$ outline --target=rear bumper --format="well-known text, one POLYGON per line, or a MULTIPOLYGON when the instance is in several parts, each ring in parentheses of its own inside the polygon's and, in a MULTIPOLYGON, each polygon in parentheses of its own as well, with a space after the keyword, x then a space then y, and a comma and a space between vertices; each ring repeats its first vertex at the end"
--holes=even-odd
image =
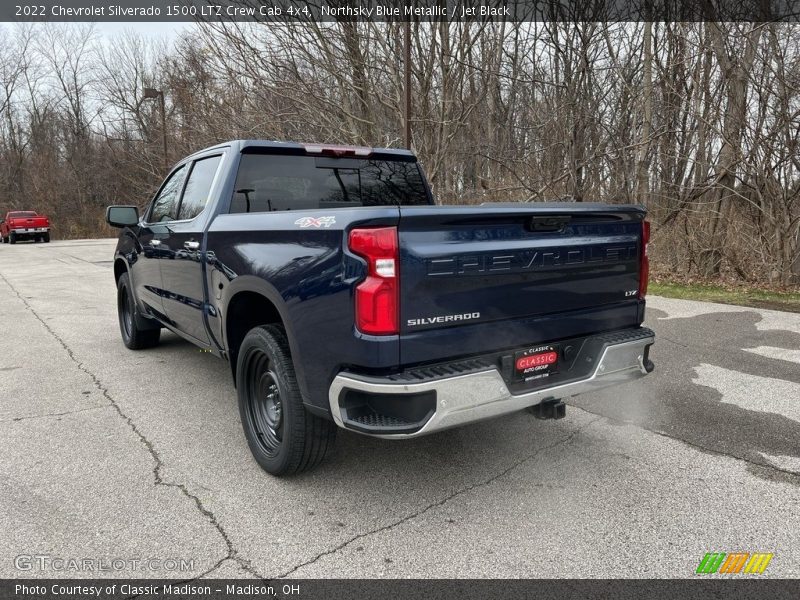
POLYGON ((26 235, 38 233, 45 233, 49 231, 49 227, 32 227, 28 228, 24 227, 16 227, 9 230, 18 235, 26 235))
POLYGON ((386 438, 411 438, 521 410, 551 398, 566 398, 640 378, 652 371, 654 366, 648 357, 649 347, 656 341, 653 332, 647 329, 639 329, 635 335, 623 336, 621 341, 610 341, 603 346, 593 370, 589 375, 580 379, 517 394, 511 392, 499 370, 493 367, 471 373, 416 383, 403 383, 344 372, 335 377, 329 391, 330 407, 334 421, 341 427, 369 435, 386 438), (391 418, 372 418, 367 425, 349 418, 345 398, 349 395, 377 398, 377 403, 390 401, 395 395, 400 402, 404 398, 427 398, 431 406, 429 412, 413 423, 391 418))

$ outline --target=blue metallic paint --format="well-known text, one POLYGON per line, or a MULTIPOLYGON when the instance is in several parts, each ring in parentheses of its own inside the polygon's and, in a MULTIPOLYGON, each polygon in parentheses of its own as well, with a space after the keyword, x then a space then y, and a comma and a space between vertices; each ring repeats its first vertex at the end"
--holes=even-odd
POLYGON ((267 298, 281 314, 294 358, 300 388, 307 401, 320 407, 326 406, 327 390, 333 378, 343 365, 377 369, 386 368, 396 369, 399 363, 398 336, 367 336, 355 331, 353 317, 353 287, 366 273, 364 260, 346 251, 346 231, 353 226, 384 226, 397 224, 399 210, 395 207, 335 209, 336 224, 326 229, 300 229, 293 223, 304 215, 321 215, 320 210, 222 215, 215 220, 207 234, 207 247, 214 256, 214 264, 208 269, 210 302, 219 316, 210 320, 213 330, 224 336, 226 307, 238 291, 255 291, 267 298))
MULTIPOLYGON (((188 157, 178 165, 225 149, 219 180, 206 210, 197 219, 191 232, 200 236, 201 248, 192 254, 178 256, 181 250, 170 246, 161 258, 201 268, 193 272, 203 278, 202 294, 178 294, 165 290, 169 298, 202 314, 212 353, 227 356, 226 309, 238 292, 258 292, 275 306, 285 325, 302 393, 307 403, 328 412, 328 389, 335 375, 343 369, 378 374, 445 358, 455 358, 639 325, 644 317, 644 301, 620 298, 619 291, 638 285, 638 264, 629 258, 552 270, 515 268, 505 272, 454 273, 434 278, 428 274, 430 259, 469 256, 496 256, 519 250, 578 247, 601 253, 610 245, 639 243, 639 223, 645 214, 641 207, 585 204, 500 204, 466 207, 381 207, 241 214, 227 214, 241 152, 249 148, 293 153, 303 151, 301 145, 266 142, 231 142, 188 157), (481 322, 439 324, 420 331, 403 328, 399 336, 366 336, 355 330, 353 292, 366 272, 364 260, 347 251, 347 234, 352 227, 398 226, 400 234, 401 319, 480 310, 481 322), (572 215, 572 221, 562 232, 526 233, 524 224, 531 216, 545 214, 572 215), (330 214, 337 220, 331 228, 301 229, 294 222, 304 215, 317 217, 330 214)), ((170 328, 196 343, 201 343, 153 307, 159 292, 146 292, 142 266, 158 261, 151 251, 147 256, 137 236, 153 235, 149 225, 144 223, 122 231, 115 255, 132 274, 137 301, 170 328)), ((407 151, 380 151, 388 156, 408 156, 407 151)))

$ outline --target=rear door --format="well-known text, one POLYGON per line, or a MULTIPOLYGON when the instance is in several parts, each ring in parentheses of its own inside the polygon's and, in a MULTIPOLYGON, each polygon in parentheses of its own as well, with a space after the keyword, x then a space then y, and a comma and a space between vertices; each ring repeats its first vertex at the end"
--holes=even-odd
POLYGON ((401 358, 405 364, 480 352, 488 352, 636 325, 639 317, 638 290, 643 209, 637 207, 582 204, 488 205, 473 207, 402 207, 399 231, 401 262, 401 358))
POLYGON ((207 208, 211 192, 222 158, 222 153, 197 158, 190 164, 181 199, 173 220, 160 238, 162 249, 169 254, 169 259, 161 261, 161 273, 164 290, 163 302, 165 313, 172 327, 203 344, 209 344, 209 338, 204 320, 205 307, 202 245, 205 220, 201 216, 207 208))

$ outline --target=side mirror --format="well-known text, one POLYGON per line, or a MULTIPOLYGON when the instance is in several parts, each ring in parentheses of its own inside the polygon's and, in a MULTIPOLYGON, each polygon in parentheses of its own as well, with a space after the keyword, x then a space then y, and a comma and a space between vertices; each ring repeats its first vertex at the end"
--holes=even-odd
POLYGON ((118 206, 108 206, 106 212, 106 221, 111 225, 115 227, 127 227, 137 225, 139 221, 139 216, 137 207, 133 206, 118 206))

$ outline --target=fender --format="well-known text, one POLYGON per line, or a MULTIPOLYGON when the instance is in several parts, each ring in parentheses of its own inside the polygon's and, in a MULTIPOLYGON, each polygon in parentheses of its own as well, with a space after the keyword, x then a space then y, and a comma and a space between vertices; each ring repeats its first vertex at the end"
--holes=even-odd
POLYGON ((134 298, 134 302, 137 309, 135 316, 137 327, 144 329, 149 329, 153 328, 153 319, 143 317, 141 313, 141 305, 136 293, 136 287, 133 282, 133 277, 131 273, 128 257, 119 250, 115 252, 114 259, 114 269, 116 273, 116 264, 120 261, 123 265, 126 273, 128 274, 130 283, 130 291, 134 298))
MULTIPOLYGON (((289 320, 288 313, 283 297, 273 285, 259 277, 251 275, 240 275, 228 283, 222 291, 221 298, 216 302, 223 324, 227 316, 227 307, 231 299, 240 292, 252 292, 260 294, 269 300, 278 310, 286 330, 292 352, 294 353, 296 346, 292 324, 289 320)), ((224 352, 229 353, 227 332, 223 331, 224 352)))
POLYGON ((231 280, 224 287, 221 294, 221 298, 215 303, 219 313, 222 331, 222 339, 224 356, 230 361, 230 353, 228 336, 226 324, 227 314, 227 308, 232 298, 240 292, 251 292, 259 294, 271 302, 275 307, 279 314, 288 339, 290 350, 295 362, 295 368, 298 373, 297 381, 304 398, 309 398, 304 376, 299 376, 303 370, 302 361, 293 326, 284 299, 277 289, 270 283, 259 277, 251 275, 240 275, 231 280))

